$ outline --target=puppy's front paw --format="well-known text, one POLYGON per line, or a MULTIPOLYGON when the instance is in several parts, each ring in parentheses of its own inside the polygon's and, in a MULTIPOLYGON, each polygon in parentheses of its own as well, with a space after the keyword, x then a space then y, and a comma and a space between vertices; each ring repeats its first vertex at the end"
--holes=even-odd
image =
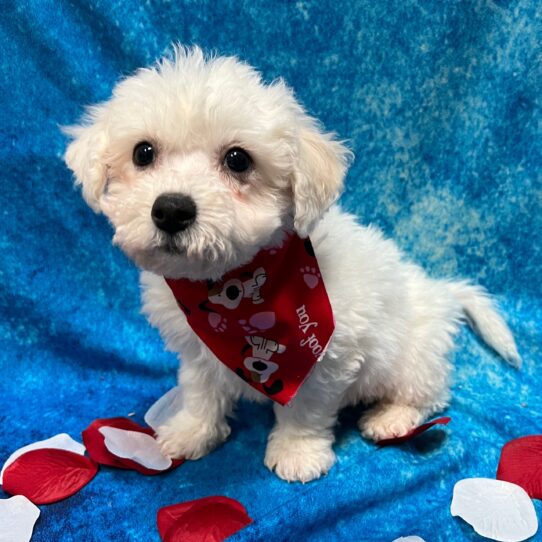
POLYGON ((358 423, 361 432, 364 437, 373 440, 377 442, 384 439, 400 437, 404 435, 419 425, 423 421, 424 413, 415 407, 403 405, 389 404, 382 404, 374 407, 365 413, 360 419, 358 423))
POLYGON ((206 455, 217 446, 226 440, 231 431, 230 427, 224 422, 218 424, 195 418, 187 414, 181 412, 172 418, 164 425, 158 427, 156 438, 161 447, 162 452, 167 456, 173 458, 177 458, 182 457, 193 460, 198 459, 206 455))
POLYGON ((305 483, 313 480, 328 472, 335 462, 336 458, 331 445, 331 440, 326 438, 310 436, 296 436, 275 433, 270 436, 264 461, 265 465, 283 479, 289 482, 297 481, 305 483))

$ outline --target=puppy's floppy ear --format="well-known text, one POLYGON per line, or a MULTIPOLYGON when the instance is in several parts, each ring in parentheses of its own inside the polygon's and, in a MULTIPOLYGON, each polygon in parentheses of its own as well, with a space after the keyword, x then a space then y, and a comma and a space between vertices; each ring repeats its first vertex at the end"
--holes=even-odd
POLYGON ((334 139, 334 134, 321 132, 311 118, 309 123, 300 127, 298 135, 298 150, 293 178, 294 220, 294 226, 298 234, 302 237, 306 237, 318 219, 340 195, 345 174, 353 153, 342 144, 334 139))
POLYGON ((88 205, 96 212, 100 212, 99 199, 105 188, 107 173, 107 167, 105 161, 105 155, 109 140, 104 120, 93 119, 94 115, 89 115, 88 124, 62 128, 65 134, 73 138, 66 151, 64 158, 67 165, 74 173, 76 185, 82 185, 83 196, 88 205))

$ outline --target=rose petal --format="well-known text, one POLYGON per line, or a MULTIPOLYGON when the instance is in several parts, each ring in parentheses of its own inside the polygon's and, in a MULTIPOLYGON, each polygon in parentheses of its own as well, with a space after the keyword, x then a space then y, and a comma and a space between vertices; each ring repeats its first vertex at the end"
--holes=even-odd
POLYGON ((178 542, 190 540, 190 542, 220 542, 253 522, 242 505, 236 500, 221 496, 212 496, 169 506, 159 509, 157 517, 158 529, 163 542, 178 542))
POLYGON ((100 432, 100 428, 105 426, 137 432, 152 436, 154 433, 151 428, 146 428, 129 419, 120 417, 118 418, 98 419, 91 423, 87 429, 83 431, 83 441, 91 458, 95 461, 100 464, 122 469, 135 470, 146 475, 154 475, 162 473, 177 467, 183 463, 185 459, 174 459, 169 469, 163 470, 150 469, 133 460, 117 456, 111 453, 106 447, 104 435, 100 432))
POLYGON ((104 444, 109 451, 115 456, 132 460, 142 465, 146 468, 154 470, 165 470, 172 466, 172 460, 164 456, 161 452, 159 445, 153 437, 145 433, 134 431, 129 431, 112 427, 102 426, 99 430, 105 438, 104 444))
POLYGON ((459 516, 472 526, 477 533, 493 540, 504 542, 519 542, 531 537, 537 532, 538 524, 536 513, 532 501, 522 488, 514 484, 498 480, 479 478, 471 478, 458 481, 454 488, 451 512, 453 516, 459 516))
POLYGON ((414 536, 411 536, 401 537, 394 540, 393 542, 425 542, 421 537, 413 535, 414 536))
POLYGON ((29 542, 32 536, 34 525, 40 515, 40 509, 31 502, 23 495, 17 495, 8 499, 4 499, 0 500, 0 541, 5 542, 29 542))
POLYGON ((62 433, 45 440, 35 442, 18 449, 11 454, 4 464, 0 473, 0 484, 3 484, 3 475, 6 468, 17 458, 28 451, 41 448, 60 449, 68 450, 81 455, 84 455, 85 451, 84 445, 74 440, 67 433, 62 433))
POLYGON ((64 499, 74 494, 91 481, 97 472, 98 468, 97 464, 89 458, 73 452, 60 449, 52 449, 44 448, 27 452, 16 459, 4 472, 3 488, 5 492, 14 495, 23 495, 36 504, 47 504, 64 499))
POLYGON ((156 431, 158 427, 162 425, 174 415, 182 409, 182 396, 180 387, 176 386, 170 390, 155 402, 148 410, 144 417, 145 422, 156 431))
POLYGON ((376 443, 380 446, 385 446, 395 444, 400 444, 415 437, 420 434, 426 431, 436 425, 447 425, 451 421, 451 417, 441 417, 425 423, 413 429, 404 435, 399 437, 390 438, 381 440, 376 443))
POLYGON ((536 435, 534 436, 527 436, 510 441, 503 447, 497 472, 497 479, 507 481, 519 485, 533 498, 542 499, 542 436, 536 435))

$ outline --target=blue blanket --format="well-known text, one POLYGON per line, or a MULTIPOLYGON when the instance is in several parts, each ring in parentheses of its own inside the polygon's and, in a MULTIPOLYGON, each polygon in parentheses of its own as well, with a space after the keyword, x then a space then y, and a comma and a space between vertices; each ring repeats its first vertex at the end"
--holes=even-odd
MULTIPOLYGON (((401 535, 418 534, 429 542, 479 539, 467 525, 449 514, 453 485, 462 477, 494 477, 502 444, 521 435, 542 433, 541 306, 542 224, 541 87, 542 6, 535 0, 409 0, 281 1, 125 2, 60 0, 3 2, 0 16, 1 82, 0 130, 2 175, 0 194, 0 463, 17 447, 65 431, 76 437, 95 418, 129 415, 139 421, 152 402, 175 384, 177 361, 139 312, 138 270, 110 242, 112 231, 106 220, 86 207, 61 159, 67 142, 58 127, 77 121, 84 105, 107 99, 117 78, 159 57, 174 40, 241 57, 261 70, 267 81, 283 75, 311 114, 348 140, 357 157, 349 173, 341 204, 364 222, 377 224, 433 276, 469 277, 494 292, 517 340, 525 364, 520 373, 502 362, 466 329, 458 336, 452 402, 446 412, 453 422, 409 444, 381 449, 361 438, 354 424, 360 409, 343 412, 335 448, 339 461, 327 477, 306 485, 285 483, 266 470, 262 461, 273 418, 270 407, 240 403, 228 442, 209 456, 156 478, 104 467, 86 488, 63 502, 43 507, 33 541, 159 541, 154 517, 161 506, 215 494, 233 497, 244 504, 255 523, 233 536, 232 541, 390 541, 401 535)), ((542 505, 535 503, 541 521, 542 505)))

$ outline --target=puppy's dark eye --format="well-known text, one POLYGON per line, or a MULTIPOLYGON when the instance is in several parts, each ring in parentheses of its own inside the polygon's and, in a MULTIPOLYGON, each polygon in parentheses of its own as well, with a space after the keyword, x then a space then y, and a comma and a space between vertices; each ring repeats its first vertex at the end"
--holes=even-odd
POLYGON ((142 142, 137 144, 134 148, 133 153, 133 162, 136 166, 143 167, 150 165, 154 161, 155 157, 155 151, 153 147, 150 143, 146 142, 142 142))
POLYGON ((239 173, 246 172, 244 171, 248 170, 252 163, 251 159, 247 152, 240 148, 236 147, 227 151, 224 160, 224 165, 234 172, 239 173))

